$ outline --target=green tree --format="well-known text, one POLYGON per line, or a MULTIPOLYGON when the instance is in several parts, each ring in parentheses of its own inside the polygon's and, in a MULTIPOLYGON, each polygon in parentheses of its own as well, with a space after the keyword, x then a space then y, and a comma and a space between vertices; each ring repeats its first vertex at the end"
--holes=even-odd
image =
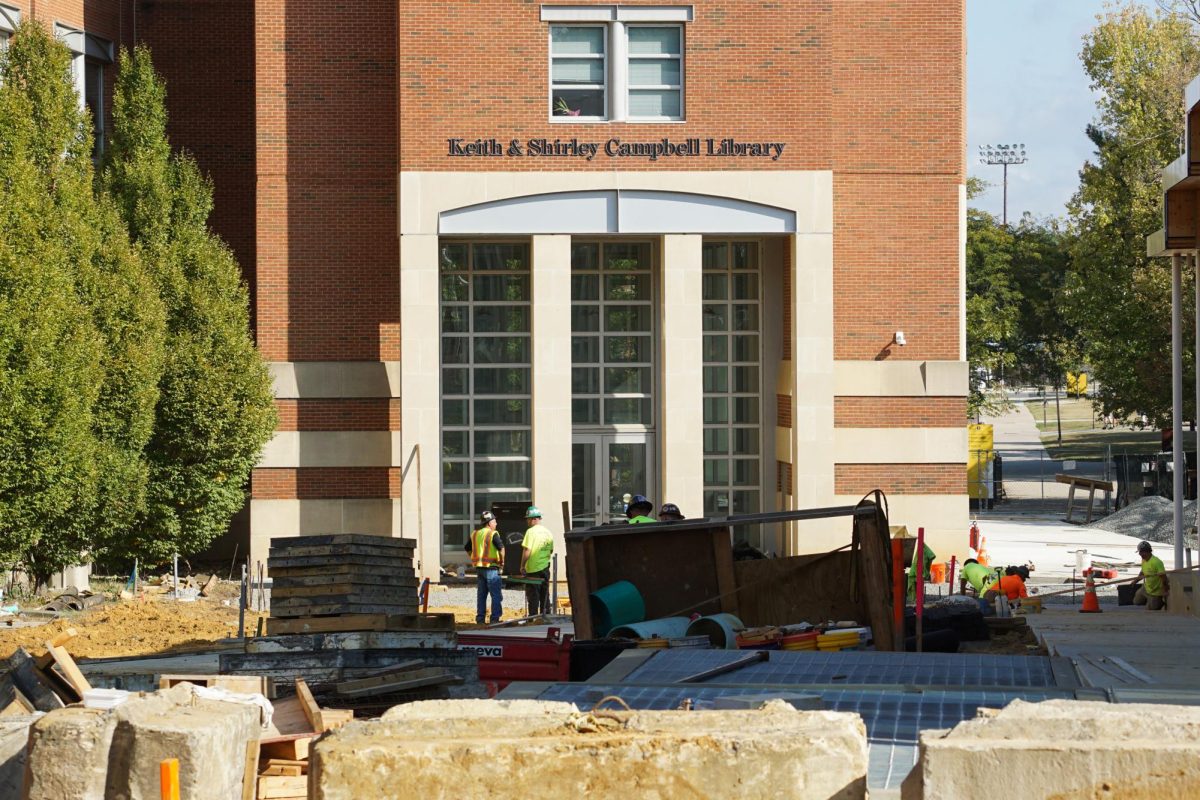
POLYGON ((1121 416, 1143 412, 1160 424, 1170 417, 1170 264, 1145 256, 1145 237, 1162 225, 1160 169, 1177 157, 1182 125, 1183 89, 1200 67, 1200 57, 1191 20, 1176 13, 1153 14, 1134 2, 1107 9, 1085 39, 1080 59, 1098 96, 1098 116, 1086 132, 1095 147, 1095 157, 1081 169, 1079 188, 1067 207, 1073 237, 1064 311, 1077 328, 1097 385, 1100 410, 1121 416))
POLYGON ((167 309, 167 354, 152 434, 146 452, 151 469, 146 508, 121 544, 124 552, 152 560, 199 551, 225 530, 231 518, 244 504, 248 477, 276 423, 269 374, 250 336, 248 295, 237 264, 228 248, 206 227, 212 204, 212 189, 188 155, 172 155, 166 133, 165 85, 153 68, 149 51, 141 47, 121 55, 113 102, 113 133, 101 185, 114 198, 134 245, 155 280, 167 309))
MULTIPOLYGON (((966 269, 967 358, 970 365, 970 394, 968 400, 969 415, 973 417, 985 410, 993 410, 995 394, 989 396, 984 390, 984 376, 998 382, 1004 378, 1006 368, 1013 366, 1014 354, 1010 340, 1016 331, 1018 294, 1012 279, 1011 248, 1011 232, 1001 225, 996 217, 973 207, 967 207, 966 269)), ((968 200, 973 199, 984 190, 985 184, 972 178, 968 185, 968 200)))
POLYGON ((94 195, 90 123, 69 80, 69 52, 37 25, 29 21, 18 30, 0 67, 0 326, 0 408, 0 530, 4 530, 4 558, 17 563, 40 585, 56 570, 81 560, 101 541, 127 528, 143 505, 148 471, 141 454, 151 431, 162 354, 164 315, 154 287, 148 282, 111 203, 94 195))

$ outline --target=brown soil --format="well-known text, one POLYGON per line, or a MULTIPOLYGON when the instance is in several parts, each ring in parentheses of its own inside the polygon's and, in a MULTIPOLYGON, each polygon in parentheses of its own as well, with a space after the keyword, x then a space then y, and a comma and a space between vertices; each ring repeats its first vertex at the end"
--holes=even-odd
MULTIPOLYGON (((0 627, 0 658, 6 658, 20 646, 36 655, 45 651, 45 641, 68 628, 75 628, 79 634, 66 644, 66 649, 76 658, 93 658, 150 654, 188 646, 202 646, 237 634, 238 612, 236 601, 227 607, 219 600, 201 598, 194 602, 184 602, 148 595, 145 599, 110 603, 85 612, 65 615, 43 625, 15 628, 0 627)), ((246 612, 247 629, 253 630, 259 614, 246 612)))
MULTIPOLYGON (((453 613, 455 617, 457 630, 462 631, 479 629, 485 626, 475 624, 476 608, 464 606, 435 606, 431 604, 429 608, 429 613, 453 613)), ((501 621, 504 621, 521 618, 523 614, 523 609, 507 610, 502 611, 501 621)))

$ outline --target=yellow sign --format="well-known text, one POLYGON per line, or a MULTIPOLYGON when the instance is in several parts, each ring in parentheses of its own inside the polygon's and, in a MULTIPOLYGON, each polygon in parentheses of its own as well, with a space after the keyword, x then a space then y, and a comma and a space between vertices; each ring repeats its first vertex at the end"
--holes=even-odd
POLYGON ((969 424, 968 429, 968 496, 972 499, 987 499, 992 496, 993 488, 992 461, 994 457, 993 440, 993 426, 989 424, 969 424))

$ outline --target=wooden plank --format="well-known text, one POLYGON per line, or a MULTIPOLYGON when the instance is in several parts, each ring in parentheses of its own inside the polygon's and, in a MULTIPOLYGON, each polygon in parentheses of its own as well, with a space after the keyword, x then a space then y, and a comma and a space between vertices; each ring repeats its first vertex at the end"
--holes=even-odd
POLYGON ((322 708, 321 713, 323 732, 333 730, 341 727, 354 720, 354 709, 344 709, 322 708))
POLYGON ((10 675, 4 673, 0 678, 0 717, 7 716, 22 716, 33 713, 37 710, 31 701, 17 688, 10 675))
POLYGON ((294 760, 273 758, 269 758, 264 762, 267 769, 275 767, 288 768, 293 768, 300 771, 295 774, 307 774, 309 762, 306 760, 294 760))
POLYGON ((588 581, 585 563, 587 558, 585 549, 586 543, 574 540, 566 540, 566 569, 568 580, 568 592, 570 597, 575 633, 582 640, 594 639, 593 624, 588 594, 593 589, 588 581))
POLYGON ((338 694, 349 697, 357 697, 391 693, 410 690, 416 688, 464 682, 462 678, 451 673, 440 666, 418 669, 411 669, 386 676, 379 676, 353 681, 349 681, 338 684, 338 694), (341 688, 346 686, 355 687, 346 689, 341 688))
POLYGON ((426 662, 421 659, 413 659, 388 668, 378 674, 368 678, 338 683, 335 688, 336 693, 345 694, 385 684, 398 675, 404 675, 413 670, 424 667, 426 662))
POLYGON ((64 647, 54 645, 49 639, 46 643, 48 652, 52 654, 57 665, 67 680, 80 696, 93 688, 64 647))
POLYGON ((281 557, 286 558, 316 556, 339 561, 345 556, 363 556, 387 558, 402 560, 411 560, 415 551, 410 548, 394 548, 385 546, 344 544, 300 546, 282 548, 270 548, 268 555, 268 565, 271 559, 281 557))
POLYGON ((288 760, 306 760, 309 756, 311 744, 315 737, 311 735, 304 735, 300 736, 278 737, 273 740, 260 740, 261 758, 276 758, 288 760))
POLYGON ((876 649, 882 651, 903 651, 903 631, 896 631, 893 621, 890 578, 891 574, 891 548, 887 518, 879 505, 870 500, 865 500, 859 505, 872 507, 875 513, 853 516, 853 529, 860 546, 858 572, 862 579, 859 586, 867 611, 867 620, 870 624, 876 649))
POLYGON ((55 636, 50 640, 50 644, 55 647, 60 647, 64 646, 70 641, 78 635, 77 629, 70 627, 55 636))
POLYGON ((811 620, 866 620, 866 606, 862 598, 855 598, 848 589, 855 566, 855 556, 847 551, 769 559, 737 561, 733 565, 738 586, 739 618, 749 627, 789 624, 811 620))
POLYGON ((274 764, 276 765, 269 765, 260 771, 258 775, 267 776, 300 776, 305 774, 299 766, 274 764))
POLYGON ((296 695, 306 718, 314 731, 319 733, 325 730, 321 716, 321 710, 303 678, 297 677, 295 681, 296 695))
POLYGON ((317 574, 285 575, 272 574, 272 590, 276 591, 282 588, 316 587, 329 585, 362 584, 374 586, 403 586, 418 585, 419 581, 413 569, 407 569, 388 572, 346 572, 332 573, 323 571, 317 574))
POLYGON ((411 603, 397 604, 375 602, 304 603, 295 598, 284 601, 272 602, 271 617, 288 618, 311 616, 361 614, 385 614, 394 615, 415 613, 417 606, 415 599, 411 603))
POLYGON ((219 580, 217 575, 213 573, 201 588, 199 594, 203 597, 207 597, 217 585, 219 580))
POLYGON ((731 542, 732 538, 730 528, 723 526, 712 528, 711 538, 714 563, 722 612, 738 616, 738 601, 736 580, 733 567, 732 550, 731 542))
POLYGON ((165 689, 184 682, 192 683, 199 686, 214 687, 237 693, 258 693, 270 698, 272 688, 269 680, 260 676, 246 675, 194 675, 164 674, 159 677, 159 689, 165 689))
POLYGON ((273 537, 270 542, 270 547, 307 546, 339 544, 359 544, 385 546, 390 546, 399 549, 415 549, 418 540, 412 539, 371 534, 351 533, 340 533, 338 534, 321 534, 290 537, 273 537))
POLYGON ((273 587, 271 594, 272 605, 281 600, 300 599, 310 602, 342 602, 349 598, 349 602, 403 602, 416 597, 417 584, 414 579, 411 586, 406 586, 354 583, 333 584, 311 587, 273 587))
POLYGON ((257 793, 258 800, 275 800, 305 795, 307 791, 307 778, 290 776, 260 776, 258 780, 257 793))
POLYGON ((291 696, 274 702, 271 723, 262 733, 260 739, 269 740, 300 735, 313 736, 318 732, 310 722, 300 699, 295 696, 291 696))
MULTIPOLYGON (((361 567, 406 568, 412 568, 411 558, 370 556, 366 555, 346 555, 338 558, 336 565, 353 565, 361 567)), ((331 566, 331 560, 329 556, 270 557, 268 564, 268 568, 273 576, 277 569, 304 568, 317 567, 322 568, 331 566)))
POLYGON ((260 742, 256 739, 251 739, 246 742, 241 800, 255 800, 257 792, 257 780, 258 764, 260 756, 260 742))
POLYGON ((404 577, 413 577, 416 573, 412 566, 389 566, 383 567, 332 562, 327 562, 323 565, 292 567, 271 566, 271 578, 310 579, 326 576, 330 577, 334 582, 356 576, 364 576, 369 577, 377 575, 404 577))

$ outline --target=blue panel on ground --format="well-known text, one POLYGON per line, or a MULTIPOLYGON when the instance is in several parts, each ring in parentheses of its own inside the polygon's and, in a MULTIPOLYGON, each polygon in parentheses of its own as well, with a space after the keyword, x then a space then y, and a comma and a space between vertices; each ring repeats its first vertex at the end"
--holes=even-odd
MULTIPOLYGON (((769 651, 769 661, 750 665, 705 681, 704 685, 801 685, 822 684, 873 685, 898 684, 924 686, 1051 687, 1057 686, 1048 657, 956 654, 883 653, 870 651, 813 652, 769 651)), ((674 683, 688 676, 730 663, 747 655, 747 651, 668 649, 660 652, 625 678, 625 682, 663 684, 674 683)))

